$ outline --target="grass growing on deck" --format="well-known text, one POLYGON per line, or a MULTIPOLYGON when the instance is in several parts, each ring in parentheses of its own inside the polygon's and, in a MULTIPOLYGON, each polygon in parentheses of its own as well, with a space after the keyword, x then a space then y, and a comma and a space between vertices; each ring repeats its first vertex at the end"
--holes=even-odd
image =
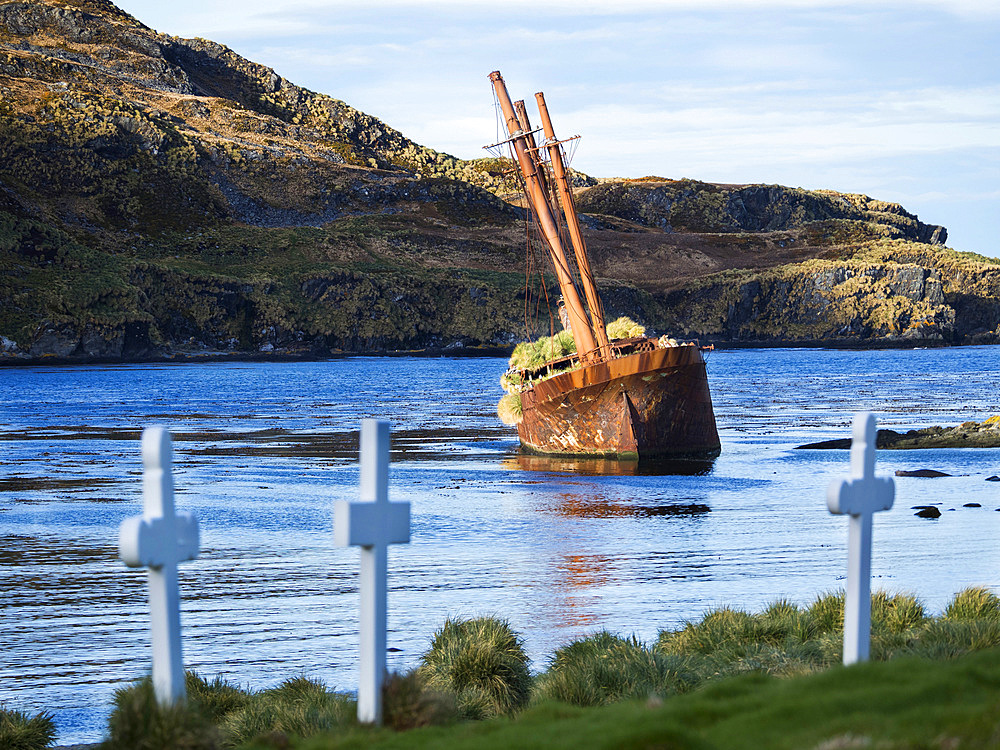
MULTIPOLYGON (((540 371, 547 363, 576 353, 576 343, 570 330, 564 329, 551 336, 543 336, 535 341, 520 342, 514 349, 509 360, 508 369, 500 378, 500 385, 507 392, 497 405, 498 418, 506 425, 512 426, 521 422, 522 416, 520 393, 527 385, 572 369, 580 364, 564 363, 557 369, 550 369, 524 378, 523 372, 540 371)), ((609 340, 615 340, 645 335, 645 328, 625 315, 606 325, 609 340)))

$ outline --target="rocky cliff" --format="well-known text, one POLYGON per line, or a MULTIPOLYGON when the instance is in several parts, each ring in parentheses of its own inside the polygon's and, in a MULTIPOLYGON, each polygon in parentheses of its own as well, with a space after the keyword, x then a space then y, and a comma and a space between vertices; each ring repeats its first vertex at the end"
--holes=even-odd
MULTIPOLYGON (((525 311, 537 309, 543 290, 524 279, 524 226, 502 161, 463 161, 412 142, 398 131, 334 98, 303 89, 216 43, 160 35, 105 0, 0 2, 0 357, 135 358, 210 351, 326 353, 457 346, 507 346, 525 336, 525 311)), ((641 318, 649 328, 722 341, 765 342, 788 341, 996 341, 1000 335, 1000 266, 945 250, 946 230, 922 223, 901 207, 856 195, 763 186, 729 186, 659 179, 599 181, 580 175, 576 181, 591 254, 609 312, 641 318)), ((549 328, 543 305, 538 330, 549 328)))

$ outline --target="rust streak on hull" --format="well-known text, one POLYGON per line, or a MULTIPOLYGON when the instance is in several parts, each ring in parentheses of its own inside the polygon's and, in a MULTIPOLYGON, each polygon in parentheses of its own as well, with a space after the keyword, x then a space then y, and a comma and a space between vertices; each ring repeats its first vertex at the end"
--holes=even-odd
POLYGON ((706 456, 719 454, 720 444, 708 384, 704 358, 697 346, 678 346, 645 351, 573 370, 543 381, 521 394, 523 418, 518 427, 520 442, 526 450, 543 454, 612 456, 645 458, 694 455, 706 456))

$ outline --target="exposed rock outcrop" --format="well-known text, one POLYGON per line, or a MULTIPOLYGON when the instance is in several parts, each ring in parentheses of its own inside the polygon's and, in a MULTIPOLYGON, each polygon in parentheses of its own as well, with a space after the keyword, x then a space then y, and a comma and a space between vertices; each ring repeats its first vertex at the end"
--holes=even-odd
POLYGON ((578 201, 580 210, 589 214, 608 215, 643 225, 667 230, 706 233, 767 232, 799 228, 815 222, 831 220, 846 220, 871 224, 886 238, 903 239, 943 246, 948 236, 944 227, 925 224, 898 204, 876 200, 864 195, 795 189, 774 185, 717 185, 688 180, 663 180, 659 178, 646 178, 642 180, 606 182, 583 192, 578 201))
MULTIPOLYGON (((933 448, 993 448, 1000 447, 1000 414, 980 422, 970 421, 954 427, 935 426, 926 428, 910 430, 904 433, 886 429, 881 429, 877 431, 876 447, 880 449, 894 449, 903 450, 933 448)), ((852 439, 846 438, 808 444, 797 447, 803 449, 850 449, 852 439)), ((907 473, 899 476, 917 476, 918 474, 907 473)))

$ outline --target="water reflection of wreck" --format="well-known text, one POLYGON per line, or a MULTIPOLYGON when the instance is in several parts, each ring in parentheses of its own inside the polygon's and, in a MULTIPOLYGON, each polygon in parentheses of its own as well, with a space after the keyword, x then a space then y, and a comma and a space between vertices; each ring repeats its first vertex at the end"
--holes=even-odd
POLYGON ((634 460, 628 461, 600 456, 549 455, 520 452, 506 457, 501 464, 504 469, 540 472, 571 473, 575 475, 585 475, 604 476, 611 475, 630 476, 634 475, 647 476, 702 476, 711 472, 715 461, 714 457, 695 457, 651 459, 641 462, 634 460))
POLYGON ((507 378, 521 399, 517 428, 521 445, 527 451, 545 454, 596 455, 624 458, 718 454, 720 446, 701 346, 643 337, 613 340, 608 339, 603 309, 584 244, 563 159, 562 143, 555 136, 542 93, 536 95, 545 140, 538 147, 523 102, 512 103, 499 71, 490 74, 509 137, 505 142, 518 167, 528 207, 544 240, 558 280, 577 353, 534 369, 509 372, 507 378), (562 248, 566 236, 573 247, 576 272, 587 306, 578 291, 572 263, 562 248))

